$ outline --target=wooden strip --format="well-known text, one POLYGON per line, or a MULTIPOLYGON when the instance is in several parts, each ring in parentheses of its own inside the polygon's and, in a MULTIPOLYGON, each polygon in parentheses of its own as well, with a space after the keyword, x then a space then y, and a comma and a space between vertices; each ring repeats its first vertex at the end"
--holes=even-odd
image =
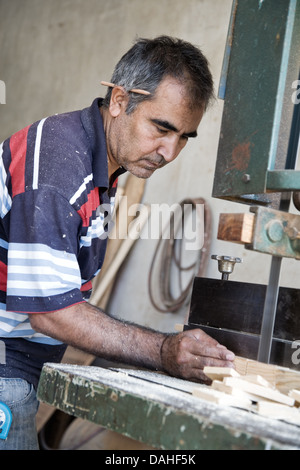
POLYGON ((234 396, 246 398, 252 402, 256 403, 257 402, 263 398, 261 398, 256 396, 237 388, 230 386, 226 385, 223 381, 214 380, 212 383, 211 387, 215 390, 234 396))
POLYGON ((257 404, 257 412, 261 415, 271 418, 285 421, 294 424, 300 425, 300 412, 297 408, 291 407, 285 405, 272 402, 262 401, 257 404))
POLYGON ((243 380, 245 380, 249 382, 254 383, 256 384, 264 387, 268 387, 274 389, 275 387, 269 382, 266 379, 259 375, 255 374, 251 375, 245 375, 243 378, 243 380))
POLYGON ((299 406, 300 404, 300 390, 297 390, 293 389, 295 390, 290 390, 289 395, 289 396, 295 400, 296 404, 296 406, 299 406))
POLYGON ((221 380, 225 377, 240 377, 240 375, 236 370, 232 368, 220 367, 210 367, 206 366, 208 367, 204 367, 203 371, 206 376, 212 380, 221 380))
POLYGON ((228 395, 212 388, 207 386, 207 387, 202 386, 197 388, 192 391, 193 396, 197 397, 216 404, 230 406, 238 408, 247 409, 247 410, 251 409, 252 402, 247 397, 234 395, 236 396, 228 395))
POLYGON ((234 362, 235 370, 241 375, 246 375, 247 373, 247 369, 248 359, 239 356, 235 356, 234 362))
POLYGON ((175 325, 174 327, 175 331, 179 332, 183 332, 184 330, 184 324, 175 324, 175 325))
POLYGON ((281 393, 288 393, 292 389, 300 389, 300 372, 298 371, 270 364, 266 364, 256 361, 236 356, 234 363, 236 370, 242 375, 260 375, 266 380, 273 386, 277 388, 281 393))
POLYGON ((295 400, 287 395, 285 395, 276 390, 258 385, 250 382, 248 382, 242 379, 238 378, 228 377, 224 379, 225 386, 226 385, 241 389, 254 395, 260 397, 290 406, 294 406, 295 400))

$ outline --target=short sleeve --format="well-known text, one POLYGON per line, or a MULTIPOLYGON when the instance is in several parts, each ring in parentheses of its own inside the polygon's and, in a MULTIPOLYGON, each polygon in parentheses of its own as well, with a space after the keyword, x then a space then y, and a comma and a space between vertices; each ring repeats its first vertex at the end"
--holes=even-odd
POLYGON ((40 189, 27 191, 13 198, 10 214, 10 228, 8 254, 7 285, 7 309, 12 311, 30 313, 46 312, 59 310, 83 301, 81 291, 81 275, 78 260, 79 242, 78 237, 81 220, 68 201, 58 193, 50 188, 44 187, 40 189))

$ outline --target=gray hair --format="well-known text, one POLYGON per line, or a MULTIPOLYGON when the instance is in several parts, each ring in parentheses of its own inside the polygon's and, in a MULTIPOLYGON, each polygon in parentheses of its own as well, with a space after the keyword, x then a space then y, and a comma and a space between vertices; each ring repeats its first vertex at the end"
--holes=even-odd
MULTIPOLYGON (((203 54, 200 49, 183 40, 166 36, 161 36, 154 39, 138 39, 129 51, 125 53, 116 66, 110 82, 122 86, 127 92, 134 88, 143 89, 150 92, 152 95, 141 95, 134 93, 129 93, 129 103, 126 111, 128 115, 143 101, 153 99, 156 89, 164 78, 168 76, 174 78, 184 85, 188 95, 191 108, 203 107, 206 110, 214 96, 214 91, 213 80, 206 57, 203 54)), ((112 89, 109 88, 103 102, 103 107, 108 108, 110 102, 112 89)))

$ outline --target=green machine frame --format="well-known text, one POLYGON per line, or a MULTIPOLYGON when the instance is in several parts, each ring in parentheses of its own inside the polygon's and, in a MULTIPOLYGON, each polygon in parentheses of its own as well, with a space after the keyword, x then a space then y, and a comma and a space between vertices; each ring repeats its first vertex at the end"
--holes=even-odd
POLYGON ((213 197, 226 199, 249 204, 256 204, 280 208, 280 197, 274 193, 289 191, 300 191, 300 171, 295 171, 295 165, 299 139, 300 119, 300 107, 297 103, 297 90, 300 86, 300 0, 234 0, 219 92, 219 97, 225 100, 213 191, 213 197))
MULTIPOLYGON (((281 261, 283 257, 300 259, 300 215, 290 213, 293 192, 293 199, 296 209, 300 210, 300 172, 296 168, 299 147, 300 121, 300 31, 300 0, 234 0, 220 84, 219 97, 224 99, 224 106, 212 197, 251 205, 247 220, 248 240, 244 245, 248 249, 272 255, 269 283, 266 293, 258 356, 260 362, 269 362, 270 358, 278 295, 281 261)), ((231 223, 236 220, 234 214, 222 214, 222 218, 228 237, 223 237, 220 218, 218 239, 243 243, 232 236, 236 228, 231 223)), ((244 233, 244 225, 240 233, 244 233)))

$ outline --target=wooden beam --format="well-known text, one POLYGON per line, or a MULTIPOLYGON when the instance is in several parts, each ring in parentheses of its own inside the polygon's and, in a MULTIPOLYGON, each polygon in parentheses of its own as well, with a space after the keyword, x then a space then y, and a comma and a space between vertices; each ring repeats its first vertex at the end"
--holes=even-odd
POLYGON ((254 226, 255 214, 251 213, 244 213, 246 214, 236 213, 238 214, 232 213, 234 214, 220 214, 219 221, 219 225, 217 238, 220 240, 233 242, 241 244, 248 244, 252 242, 253 230, 254 226))
POLYGON ((136 240, 137 236, 141 231, 149 217, 150 213, 150 206, 144 204, 141 209, 140 214, 131 224, 127 239, 125 240, 116 254, 114 259, 106 271, 104 276, 98 286, 91 299, 91 303, 98 304, 107 291, 111 285, 120 267, 126 258, 129 252, 136 240))
POLYGON ((143 197, 145 186, 145 180, 138 178, 133 175, 129 174, 126 180, 124 188, 118 188, 117 195, 121 193, 121 199, 115 215, 115 227, 108 241, 108 244, 103 265, 99 274, 93 281, 93 293, 90 302, 95 304, 100 308, 105 310, 114 287, 114 279, 112 279, 109 286, 104 293, 99 294, 98 290, 102 284, 103 279, 115 258, 123 243, 126 239, 128 235, 128 230, 131 223, 134 219, 135 215, 129 215, 128 210, 132 205, 140 203, 143 197))

